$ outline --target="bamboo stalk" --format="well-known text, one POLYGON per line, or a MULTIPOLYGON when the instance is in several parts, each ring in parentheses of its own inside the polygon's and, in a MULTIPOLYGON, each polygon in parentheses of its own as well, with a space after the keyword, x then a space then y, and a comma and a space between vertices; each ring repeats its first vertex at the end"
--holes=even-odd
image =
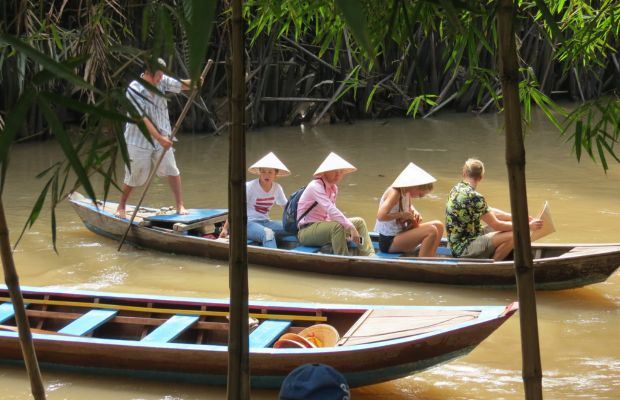
POLYGON ((9 238, 9 232, 1 196, 0 197, 0 248, 4 274, 6 284, 10 294, 10 298, 13 305, 20 343, 26 369, 29 377, 32 394, 35 400, 45 400, 46 396, 33 342, 28 319, 26 315, 23 297, 21 292, 18 275, 15 266, 9 238))
POLYGON ((519 66, 515 40, 514 21, 516 17, 517 7, 513 0, 501 0, 498 10, 497 22, 499 35, 500 71, 505 112, 506 146, 506 159, 509 181, 511 208, 513 219, 514 262, 520 311, 521 342, 522 348, 522 371, 527 400, 542 399, 542 370, 540 356, 534 275, 529 228, 525 174, 525 154, 521 122, 521 113, 518 88, 519 74, 519 66))
POLYGON ((227 381, 227 399, 232 400, 242 400, 249 399, 250 393, 248 307, 247 235, 246 225, 247 213, 245 206, 246 195, 245 186, 245 85, 244 22, 242 16, 242 0, 231 0, 232 16, 230 28, 231 36, 230 110, 231 121, 230 128, 229 164, 229 214, 230 234, 229 263, 230 311, 230 328, 228 346, 229 355, 227 381))

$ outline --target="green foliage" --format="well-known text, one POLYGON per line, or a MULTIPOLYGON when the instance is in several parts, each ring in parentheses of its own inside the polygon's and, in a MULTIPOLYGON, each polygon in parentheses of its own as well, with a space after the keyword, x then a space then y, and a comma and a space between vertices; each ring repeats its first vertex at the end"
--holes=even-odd
POLYGON ((570 113, 566 118, 562 133, 568 140, 573 142, 573 150, 578 160, 581 160, 582 151, 586 152, 593 161, 599 160, 604 170, 608 171, 609 165, 607 160, 608 156, 620 163, 620 159, 613 148, 620 138, 620 98, 614 94, 587 102, 570 113), (597 149, 592 149, 594 144, 597 149))
MULTIPOLYGON (((214 18, 217 2, 192 0, 173 6, 157 1, 149 1, 142 16, 141 40, 149 45, 145 50, 123 45, 119 38, 131 32, 116 0, 107 1, 77 9, 78 16, 76 20, 85 26, 68 27, 58 23, 63 16, 63 8, 51 8, 44 19, 32 18, 36 23, 28 25, 28 35, 15 35, 0 30, 0 72, 10 67, 17 68, 17 75, 20 79, 18 96, 14 101, 6 100, 5 119, 0 136, 0 162, 2 169, 0 192, 3 188, 12 145, 32 109, 38 110, 45 117, 45 125, 59 143, 65 158, 37 176, 45 180, 41 194, 36 200, 22 232, 34 224, 48 198, 51 206, 52 233, 55 248, 55 206, 65 198, 67 193, 81 186, 93 201, 96 197, 90 178, 95 174, 103 177, 103 199, 107 198, 110 188, 115 185, 117 158, 129 163, 122 127, 127 122, 137 122, 146 135, 146 129, 137 112, 125 96, 125 88, 118 84, 118 76, 142 60, 152 64, 161 55, 173 53, 173 39, 176 31, 182 31, 188 44, 188 63, 190 72, 198 77, 205 62, 211 30, 214 18), (72 109, 82 114, 80 125, 68 130, 58 117, 59 109, 72 109), (57 91, 56 87, 67 87, 69 91, 57 91)), ((19 26, 11 20, 6 26, 19 26)))

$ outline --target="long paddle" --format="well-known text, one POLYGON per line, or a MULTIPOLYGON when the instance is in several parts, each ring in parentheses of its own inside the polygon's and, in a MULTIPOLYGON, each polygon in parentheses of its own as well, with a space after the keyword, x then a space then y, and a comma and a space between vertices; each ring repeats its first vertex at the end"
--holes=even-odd
MULTIPOLYGON (((194 85, 194 87, 172 131, 170 138, 171 140, 174 138, 191 106, 195 97, 203 83, 205 78, 213 63, 213 59, 209 59, 204 69, 201 74, 201 78, 198 84, 194 85)), ((126 230, 119 244, 118 251, 120 251, 140 207, 154 176, 166 153, 170 149, 164 149, 155 166, 151 171, 141 197, 133 211, 126 230)))

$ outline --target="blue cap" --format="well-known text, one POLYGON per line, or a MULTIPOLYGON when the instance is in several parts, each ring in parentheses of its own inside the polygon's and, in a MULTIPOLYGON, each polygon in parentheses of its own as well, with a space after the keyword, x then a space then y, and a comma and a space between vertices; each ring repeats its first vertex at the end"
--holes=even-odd
POLYGON ((279 396, 279 400, 350 400, 350 394, 348 385, 343 375, 331 366, 323 364, 305 364, 293 370, 285 379, 282 385, 279 396))

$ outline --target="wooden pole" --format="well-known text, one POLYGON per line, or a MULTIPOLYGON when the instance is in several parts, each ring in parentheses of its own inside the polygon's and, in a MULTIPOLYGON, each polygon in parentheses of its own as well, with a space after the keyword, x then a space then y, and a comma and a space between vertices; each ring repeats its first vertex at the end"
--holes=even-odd
POLYGON ((231 115, 229 157, 229 218, 230 232, 229 265, 230 309, 229 352, 227 386, 227 399, 232 400, 249 399, 250 384, 249 361, 248 317, 247 233, 246 226, 245 156, 245 70, 244 25, 242 17, 242 0, 232 0, 231 43, 230 106, 231 115))
MULTIPOLYGON (((177 120, 170 137, 171 141, 175 137, 181 126, 183 121, 189 110, 197 93, 199 93, 200 89, 205 78, 213 63, 213 60, 209 59, 201 74, 200 82, 196 83, 192 82, 194 87, 180 115, 177 120)), ((118 251, 120 251, 140 207, 142 203, 159 166, 168 150, 164 149, 156 164, 152 169, 146 183, 139 202, 136 204, 126 230, 119 244, 118 251)))
POLYGON ((35 400, 45 400, 46 396, 38 363, 27 316, 25 311, 24 302, 19 283, 19 278, 15 266, 9 238, 9 232, 1 197, 0 198, 0 249, 5 280, 13 306, 22 353, 24 361, 30 382, 32 394, 35 400))
POLYGON ((515 40, 514 23, 517 8, 515 0, 500 0, 498 15, 498 24, 501 80, 503 97, 506 135, 506 158, 509 182, 514 241, 514 261, 520 312, 520 319, 522 354, 522 370, 526 399, 542 399, 542 371, 540 357, 533 264, 529 228, 525 171, 525 152, 523 140, 521 114, 518 86, 519 82, 519 66, 515 40))

